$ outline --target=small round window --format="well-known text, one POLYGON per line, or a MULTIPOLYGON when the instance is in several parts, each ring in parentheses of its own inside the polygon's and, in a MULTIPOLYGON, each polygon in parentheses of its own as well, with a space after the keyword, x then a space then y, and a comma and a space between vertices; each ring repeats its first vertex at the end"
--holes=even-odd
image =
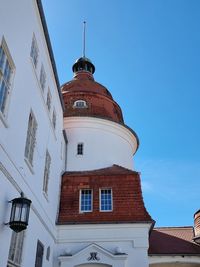
POLYGON ((75 101, 73 106, 76 108, 87 108, 87 106, 86 101, 82 100, 79 100, 75 101))

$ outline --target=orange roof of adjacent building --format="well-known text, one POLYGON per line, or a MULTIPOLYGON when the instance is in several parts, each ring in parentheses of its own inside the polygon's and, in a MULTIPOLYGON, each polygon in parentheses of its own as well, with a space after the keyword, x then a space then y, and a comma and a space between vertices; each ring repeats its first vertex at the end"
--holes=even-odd
POLYGON ((151 233, 150 240, 149 255, 193 255, 200 254, 200 245, 196 244, 193 240, 194 236, 194 231, 193 227, 163 227, 161 228, 155 228, 151 233))

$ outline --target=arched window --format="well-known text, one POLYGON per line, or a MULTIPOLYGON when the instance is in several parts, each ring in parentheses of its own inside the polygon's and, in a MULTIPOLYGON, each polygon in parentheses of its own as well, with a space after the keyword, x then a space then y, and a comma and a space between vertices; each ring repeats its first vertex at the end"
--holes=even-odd
POLYGON ((87 108, 87 104, 86 101, 82 100, 77 100, 76 102, 75 100, 73 107, 78 108, 87 108))

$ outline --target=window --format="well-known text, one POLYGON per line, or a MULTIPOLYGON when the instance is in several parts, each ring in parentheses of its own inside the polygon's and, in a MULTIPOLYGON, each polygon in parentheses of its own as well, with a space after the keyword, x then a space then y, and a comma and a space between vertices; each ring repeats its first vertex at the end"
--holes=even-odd
POLYGON ((24 231, 17 233, 13 231, 12 234, 10 246, 8 259, 7 266, 8 267, 19 267, 21 266, 22 256, 23 247, 24 237, 24 231))
POLYGON ((50 246, 48 246, 46 253, 46 260, 48 260, 49 262, 50 256, 50 246))
POLYGON ((41 67, 40 74, 40 84, 43 91, 44 91, 46 82, 46 75, 43 64, 41 67))
POLYGON ((49 88, 47 94, 47 99, 46 104, 49 111, 51 110, 51 94, 49 88))
POLYGON ((43 257, 44 251, 44 247, 42 243, 38 240, 37 244, 36 257, 35 263, 35 267, 42 267, 43 257))
POLYGON ((77 146, 77 155, 83 155, 83 143, 78 143, 77 146))
POLYGON ((32 41, 31 50, 30 55, 33 61, 34 67, 35 65, 35 69, 37 67, 38 59, 39 52, 37 44, 35 37, 36 36, 33 36, 32 41))
POLYGON ((47 195, 48 190, 48 186, 50 171, 51 158, 49 153, 47 149, 46 154, 45 162, 44 175, 43 186, 43 190, 47 195))
POLYGON ((27 136, 26 140, 25 153, 25 157, 31 165, 32 167, 33 165, 33 157, 35 145, 36 139, 36 137, 37 123, 34 116, 32 112, 30 112, 28 124, 27 136))
POLYGON ((12 60, 5 41, 3 38, 2 43, 0 46, 0 111, 5 118, 7 109, 8 101, 8 100, 11 88, 11 82, 13 74, 14 68, 14 64, 12 60))
POLYGON ((75 100, 73 107, 78 108, 87 108, 87 106, 86 101, 82 100, 77 100, 76 102, 75 100))
POLYGON ((52 118, 53 127, 55 130, 56 126, 56 113, 54 109, 53 111, 52 118))
POLYGON ((92 190, 90 189, 82 189, 80 192, 80 211, 83 212, 88 212, 92 211, 92 190))
POLYGON ((112 190, 110 189, 100 189, 100 210, 103 211, 112 211, 112 190))

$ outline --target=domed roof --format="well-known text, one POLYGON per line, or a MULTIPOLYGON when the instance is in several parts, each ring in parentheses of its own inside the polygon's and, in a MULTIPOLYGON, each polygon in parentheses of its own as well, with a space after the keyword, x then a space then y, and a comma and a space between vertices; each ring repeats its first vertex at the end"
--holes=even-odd
POLYGON ((78 58, 75 62, 75 63, 85 61, 90 62, 92 65, 92 63, 90 59, 86 57, 82 57, 78 58))
POLYGON ((91 72, 93 74, 95 71, 95 67, 92 63, 91 60, 85 57, 80 57, 79 60, 78 58, 72 68, 73 72, 76 72, 81 70, 85 70, 91 72))
POLYGON ((113 99, 111 94, 106 87, 95 81, 93 75, 95 68, 91 61, 85 57, 81 57, 83 58, 79 58, 73 66, 74 76, 73 80, 66 83, 61 87, 62 92, 65 106, 65 110, 64 117, 75 116, 80 116, 95 117, 107 119, 119 123, 123 123, 123 117, 121 109, 117 103, 113 99))

